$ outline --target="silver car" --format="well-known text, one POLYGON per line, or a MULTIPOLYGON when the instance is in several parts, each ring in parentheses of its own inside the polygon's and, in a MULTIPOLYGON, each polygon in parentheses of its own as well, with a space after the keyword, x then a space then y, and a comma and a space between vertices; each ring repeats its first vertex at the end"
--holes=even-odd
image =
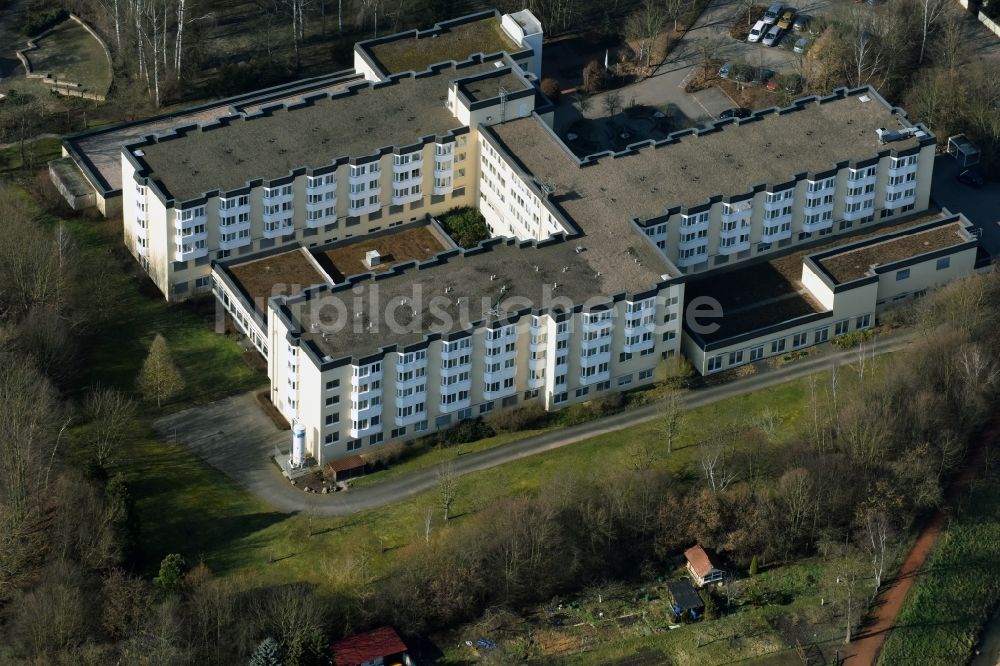
POLYGON ((765 46, 772 47, 776 45, 779 42, 782 35, 782 30, 777 25, 773 25, 767 32, 761 41, 765 46))

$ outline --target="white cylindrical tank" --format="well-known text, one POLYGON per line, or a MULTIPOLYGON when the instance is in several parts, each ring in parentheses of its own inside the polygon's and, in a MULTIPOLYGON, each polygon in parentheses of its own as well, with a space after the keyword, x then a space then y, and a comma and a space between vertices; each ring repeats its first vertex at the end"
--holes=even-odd
POLYGON ((303 462, 304 457, 306 429, 304 425, 300 423, 295 423, 292 430, 293 437, 292 442, 292 451, 291 462, 293 466, 300 466, 303 462))

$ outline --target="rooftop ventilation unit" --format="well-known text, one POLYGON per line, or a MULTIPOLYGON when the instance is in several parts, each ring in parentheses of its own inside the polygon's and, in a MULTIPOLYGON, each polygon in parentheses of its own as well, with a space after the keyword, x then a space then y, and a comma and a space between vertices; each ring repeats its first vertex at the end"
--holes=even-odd
POLYGON ((879 139, 880 144, 884 144, 897 141, 901 141, 911 137, 924 137, 926 133, 916 127, 907 127, 894 131, 889 131, 884 128, 880 128, 876 129, 876 133, 879 139))
POLYGON ((381 264, 381 256, 377 250, 370 250, 365 253, 365 257, 364 262, 367 268, 370 269, 381 264))

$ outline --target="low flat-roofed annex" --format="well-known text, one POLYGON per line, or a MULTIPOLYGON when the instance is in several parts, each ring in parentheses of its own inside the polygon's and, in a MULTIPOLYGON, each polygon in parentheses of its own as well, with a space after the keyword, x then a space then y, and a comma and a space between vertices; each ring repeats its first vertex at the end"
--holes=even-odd
POLYGON ((923 254, 969 242, 970 237, 960 222, 956 221, 949 224, 938 226, 908 234, 902 235, 879 242, 846 249, 842 252, 826 255, 816 261, 836 284, 847 283, 874 274, 874 269, 880 266, 894 263, 923 254))
POLYGON ((815 244, 766 260, 715 271, 689 280, 685 283, 685 300, 687 304, 700 297, 710 297, 719 303, 724 313, 722 318, 711 320, 720 325, 717 331, 699 336, 704 342, 715 342, 747 333, 758 329, 782 324, 794 318, 822 312, 824 308, 801 282, 803 262, 807 257, 834 252, 840 247, 848 247, 858 242, 900 232, 942 219, 942 212, 936 210, 917 214, 869 229, 865 228, 845 237, 839 237, 830 242, 815 244))
POLYGON ((460 61, 475 53, 491 54, 497 52, 517 53, 522 49, 505 33, 494 11, 480 16, 474 15, 469 21, 462 18, 444 22, 428 30, 405 33, 384 38, 360 42, 356 45, 386 73, 393 74, 409 71, 422 71, 433 64, 451 60, 460 61))

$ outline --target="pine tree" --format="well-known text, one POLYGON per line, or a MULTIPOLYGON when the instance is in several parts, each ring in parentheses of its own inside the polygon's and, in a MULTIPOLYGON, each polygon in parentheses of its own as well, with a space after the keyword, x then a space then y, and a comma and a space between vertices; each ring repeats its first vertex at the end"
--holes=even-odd
POLYGON ((139 374, 138 381, 139 388, 146 400, 155 401, 158 407, 181 391, 184 386, 184 381, 178 369, 173 362, 165 338, 158 333, 151 346, 147 357, 139 374))
POLYGON ((751 561, 749 569, 749 575, 752 577, 757 575, 758 571, 758 560, 757 555, 753 555, 751 561))
POLYGON ((263 640, 256 648, 249 662, 249 666, 281 666, 282 662, 282 650, 280 645, 275 639, 268 637, 263 640))

